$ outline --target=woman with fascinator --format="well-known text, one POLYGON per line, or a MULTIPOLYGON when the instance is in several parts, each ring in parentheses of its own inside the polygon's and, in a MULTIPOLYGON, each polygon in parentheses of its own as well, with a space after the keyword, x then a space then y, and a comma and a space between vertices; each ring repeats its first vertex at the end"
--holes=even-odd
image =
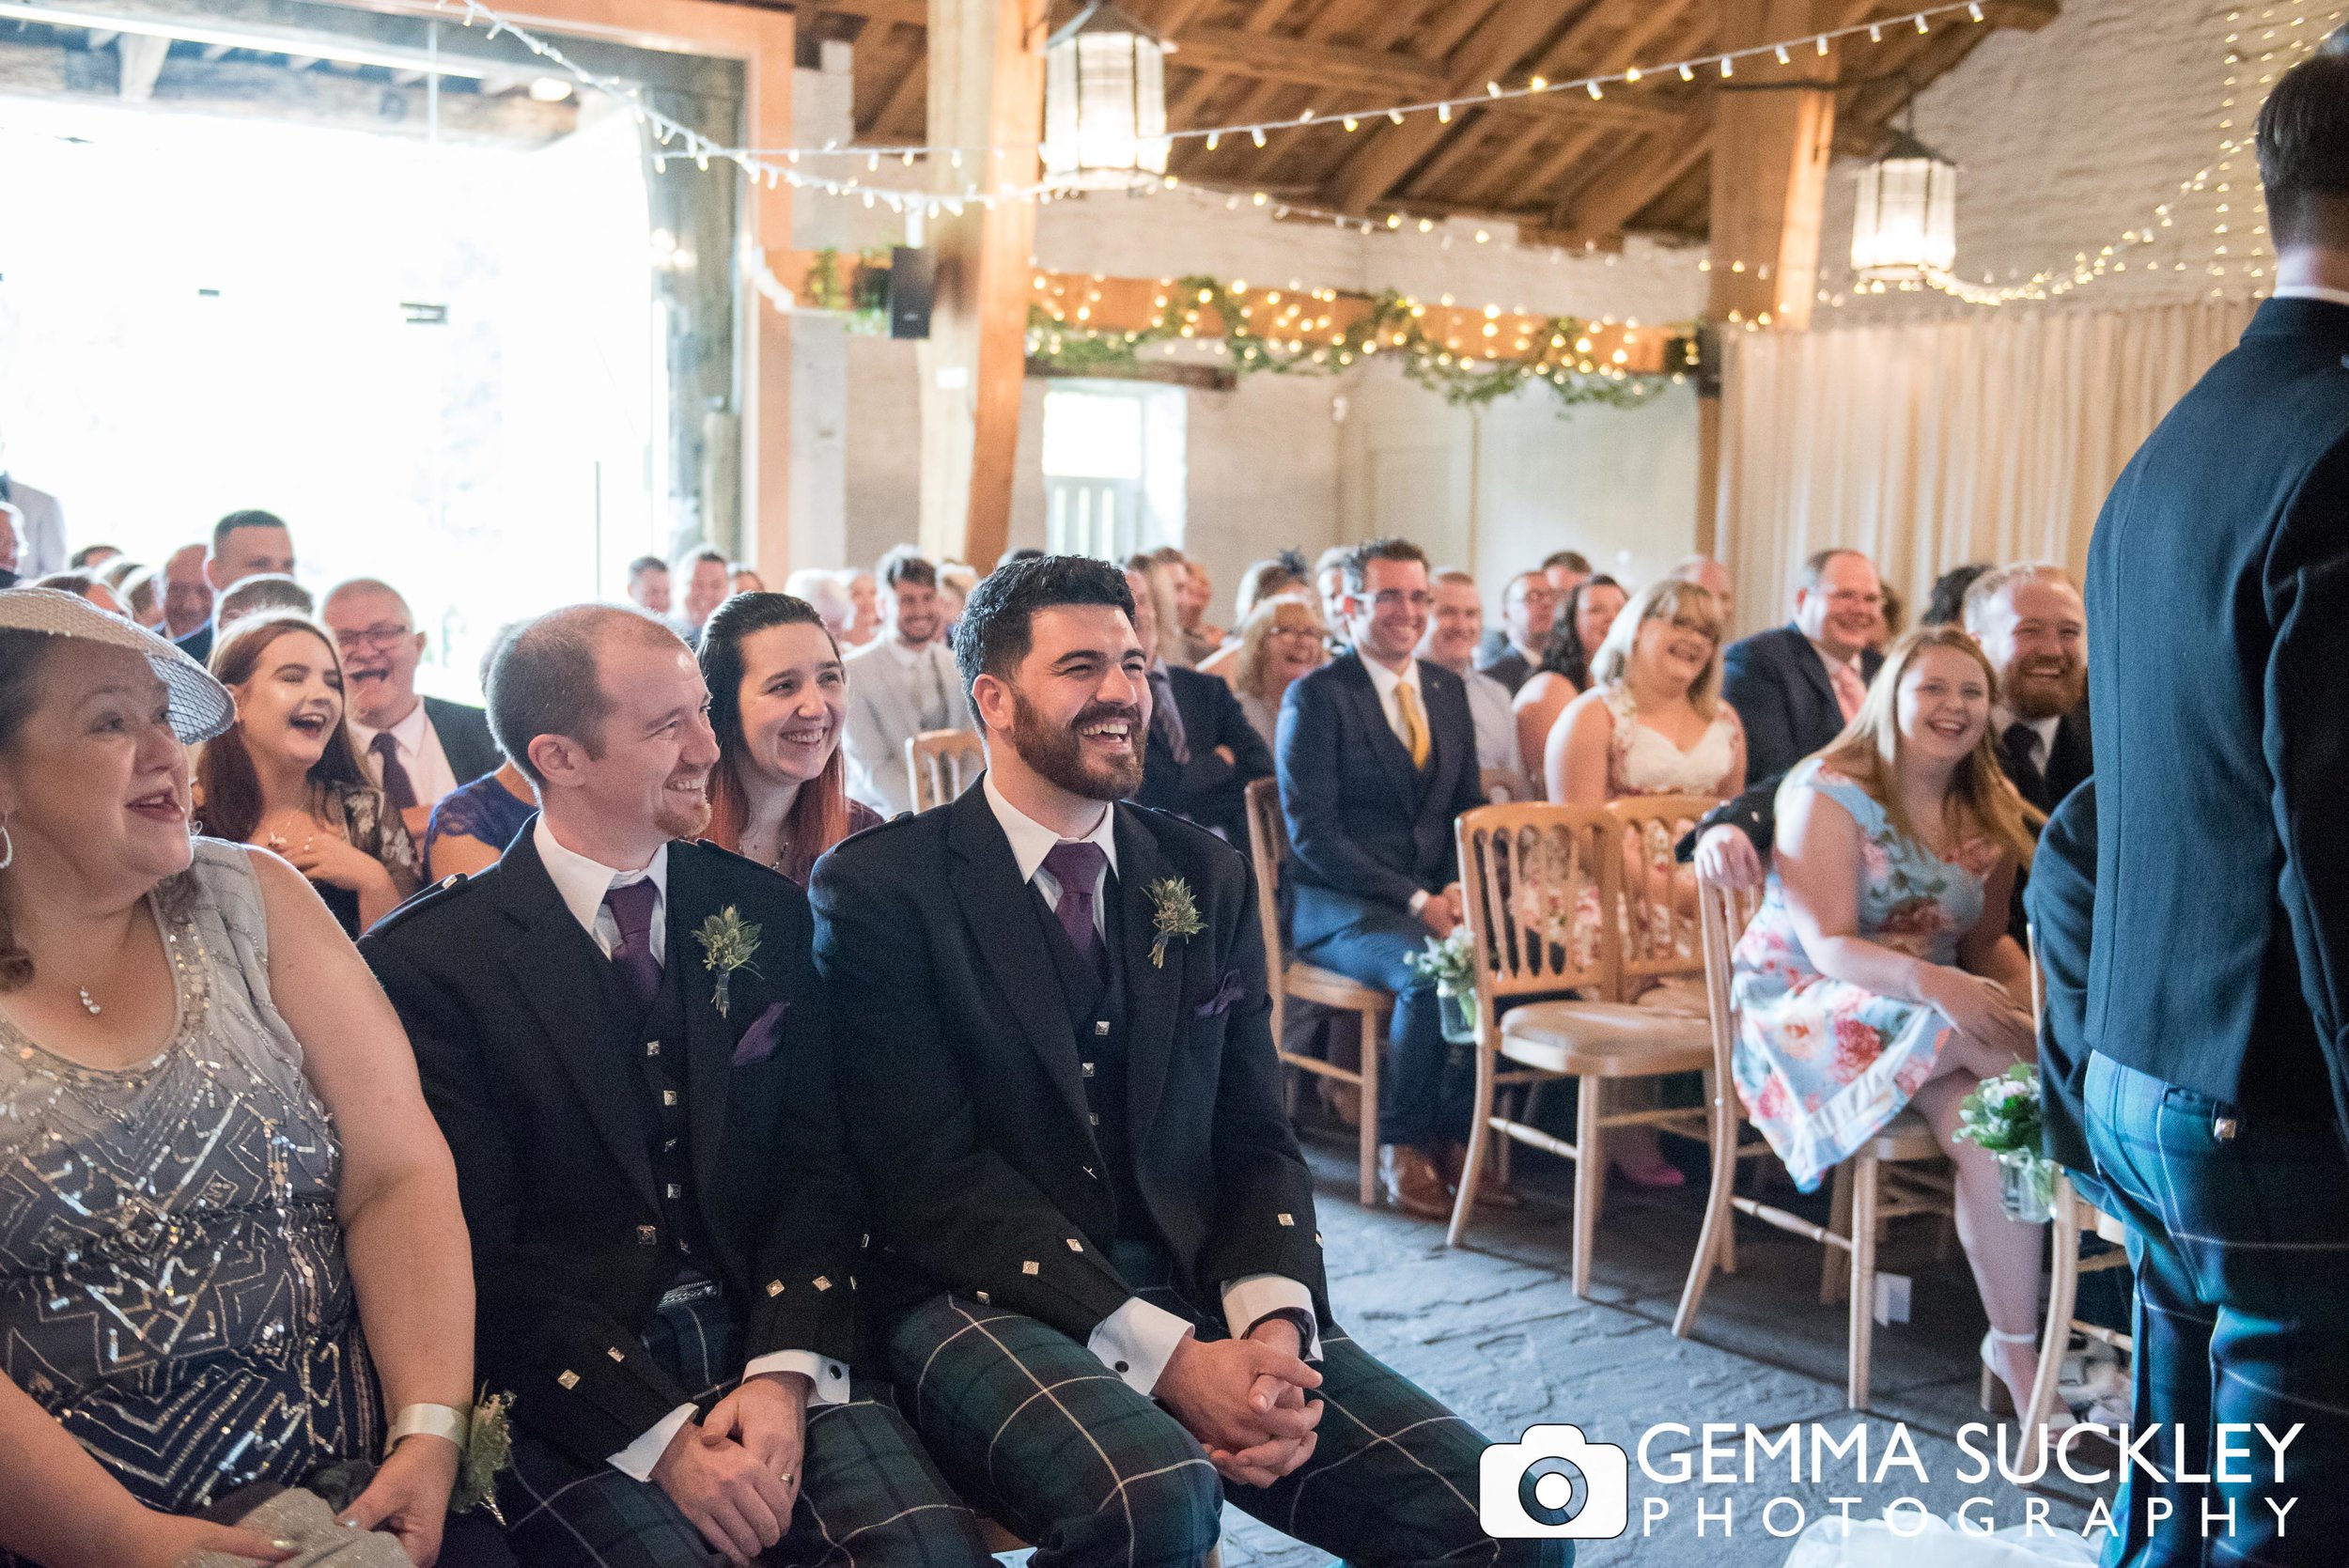
POLYGON ((231 723, 229 693, 171 644, 61 591, 0 593, 0 1561, 64 1568, 166 1568, 207 1554, 273 1563, 293 1556, 292 1544, 229 1524, 264 1496, 335 1470, 368 1478, 336 1518, 358 1530, 385 1531, 415 1564, 509 1561, 496 1535, 443 1554, 443 1524, 473 1402, 473 1285, 451 1159, 424 1101, 402 1028, 335 921, 300 873, 268 851, 191 835, 188 748, 231 723))

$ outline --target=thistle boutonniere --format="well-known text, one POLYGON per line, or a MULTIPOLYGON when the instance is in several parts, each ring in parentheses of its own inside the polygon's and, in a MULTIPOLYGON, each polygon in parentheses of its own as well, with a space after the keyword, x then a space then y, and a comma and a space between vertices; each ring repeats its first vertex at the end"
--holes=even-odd
POLYGON ((730 904, 720 913, 707 917, 695 935, 705 953, 705 967, 718 975, 712 1000, 722 1018, 730 1017, 730 979, 735 970, 747 969, 755 975, 759 972, 752 962, 760 945, 761 926, 743 922, 738 908, 730 904))
POLYGON ((1148 883, 1144 892, 1152 906, 1155 938, 1150 954, 1153 967, 1163 969, 1168 944, 1175 939, 1189 939, 1205 929, 1191 891, 1187 882, 1178 877, 1167 877, 1148 883))

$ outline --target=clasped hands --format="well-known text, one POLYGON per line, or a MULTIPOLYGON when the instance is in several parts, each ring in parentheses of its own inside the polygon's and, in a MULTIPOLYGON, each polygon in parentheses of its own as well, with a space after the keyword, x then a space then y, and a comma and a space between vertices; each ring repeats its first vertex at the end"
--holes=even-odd
POLYGON ((780 1541, 786 1532, 802 1481, 807 1401, 813 1384, 801 1373, 779 1373, 748 1377, 698 1421, 689 1421, 675 1435, 650 1476, 724 1560, 739 1568, 780 1541))
POLYGON ((1228 1481, 1256 1487, 1268 1487, 1306 1462, 1314 1451, 1324 1405, 1304 1396, 1321 1384, 1321 1374, 1300 1358, 1301 1338, 1294 1323, 1279 1317, 1257 1325, 1246 1338, 1206 1343, 1188 1335, 1175 1346, 1153 1394, 1204 1447, 1218 1471, 1228 1481))
POLYGON ((1464 920, 1465 902, 1461 885, 1455 882, 1438 892, 1431 893, 1421 905, 1418 917, 1437 938, 1449 938, 1464 920))

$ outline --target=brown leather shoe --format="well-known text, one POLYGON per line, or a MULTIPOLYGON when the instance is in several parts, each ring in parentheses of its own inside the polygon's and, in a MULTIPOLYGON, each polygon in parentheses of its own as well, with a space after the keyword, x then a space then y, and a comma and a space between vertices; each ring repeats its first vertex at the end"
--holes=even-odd
POLYGON ((1426 1219, 1448 1220, 1452 1212, 1452 1195, 1433 1161, 1422 1148, 1405 1145, 1383 1145, 1379 1152, 1381 1186, 1387 1203, 1401 1212, 1426 1219))
MULTIPOLYGON (((1488 1171, 1479 1182, 1474 1202, 1476 1207, 1496 1210, 1513 1210, 1522 1207, 1522 1199, 1511 1185, 1488 1171)), ((1447 1186, 1456 1195, 1466 1165, 1466 1144, 1448 1142, 1439 1146, 1437 1162, 1439 1170, 1447 1186)))

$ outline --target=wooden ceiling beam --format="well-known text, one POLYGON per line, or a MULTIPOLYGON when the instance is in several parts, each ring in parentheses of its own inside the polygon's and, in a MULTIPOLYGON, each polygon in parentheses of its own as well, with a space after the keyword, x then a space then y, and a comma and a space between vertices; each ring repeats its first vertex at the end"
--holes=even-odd
POLYGON ((1361 94, 1379 104, 1434 97, 1441 91, 1444 80, 1438 70, 1404 56, 1306 39, 1273 38, 1240 29, 1193 26, 1181 35, 1170 62, 1192 69, 1319 88, 1333 94, 1361 94))
POLYGON ((910 67, 900 74, 897 85, 873 120, 873 128, 882 139, 902 142, 921 141, 926 121, 929 52, 926 46, 915 54, 910 67))
MULTIPOLYGON (((1585 120, 1546 154, 1541 150, 1550 143, 1545 132, 1530 130, 1494 160, 1478 185, 1466 194, 1475 196, 1497 187, 1518 191, 1556 208, 1563 193, 1554 190, 1562 177, 1601 139, 1611 123, 1641 123, 1646 129, 1662 131, 1664 126, 1652 117, 1642 122, 1585 120), (1528 160, 1538 155, 1538 162, 1527 168, 1528 160)), ((1543 74, 1567 81, 1578 75, 1610 75, 1651 61, 1659 43, 1686 22, 1697 0, 1658 0, 1616 37, 1596 59, 1566 53, 1576 39, 1563 39, 1543 63, 1543 74)), ((1644 88, 1636 96, 1622 94, 1590 107, 1634 105, 1651 113, 1661 108, 1676 122, 1691 109, 1691 101, 1644 88)), ((1701 16, 1687 41, 1690 49, 1697 47, 1707 23, 1701 16)), ((1570 103, 1576 95, 1560 95, 1570 103)))
POLYGON ((1646 137, 1630 155, 1615 161, 1594 177, 1588 197, 1576 201, 1560 228, 1580 237, 1601 238, 1619 233, 1636 213, 1700 163, 1711 149, 1712 116, 1709 107, 1691 115, 1683 133, 1670 138, 1646 137))
MULTIPOLYGON (((1332 181, 1331 205, 1346 212, 1364 212, 1392 190, 1451 132, 1451 128, 1430 114, 1381 129, 1341 167, 1332 181)), ((1540 47, 1558 23, 1556 13, 1544 5, 1523 4, 1507 10, 1475 33, 1446 60, 1447 97, 1470 92, 1486 82, 1515 74, 1519 63, 1540 47)), ((1585 39, 1597 30, 1610 0, 1593 0, 1565 30, 1549 53, 1563 54, 1569 39, 1585 39)))

